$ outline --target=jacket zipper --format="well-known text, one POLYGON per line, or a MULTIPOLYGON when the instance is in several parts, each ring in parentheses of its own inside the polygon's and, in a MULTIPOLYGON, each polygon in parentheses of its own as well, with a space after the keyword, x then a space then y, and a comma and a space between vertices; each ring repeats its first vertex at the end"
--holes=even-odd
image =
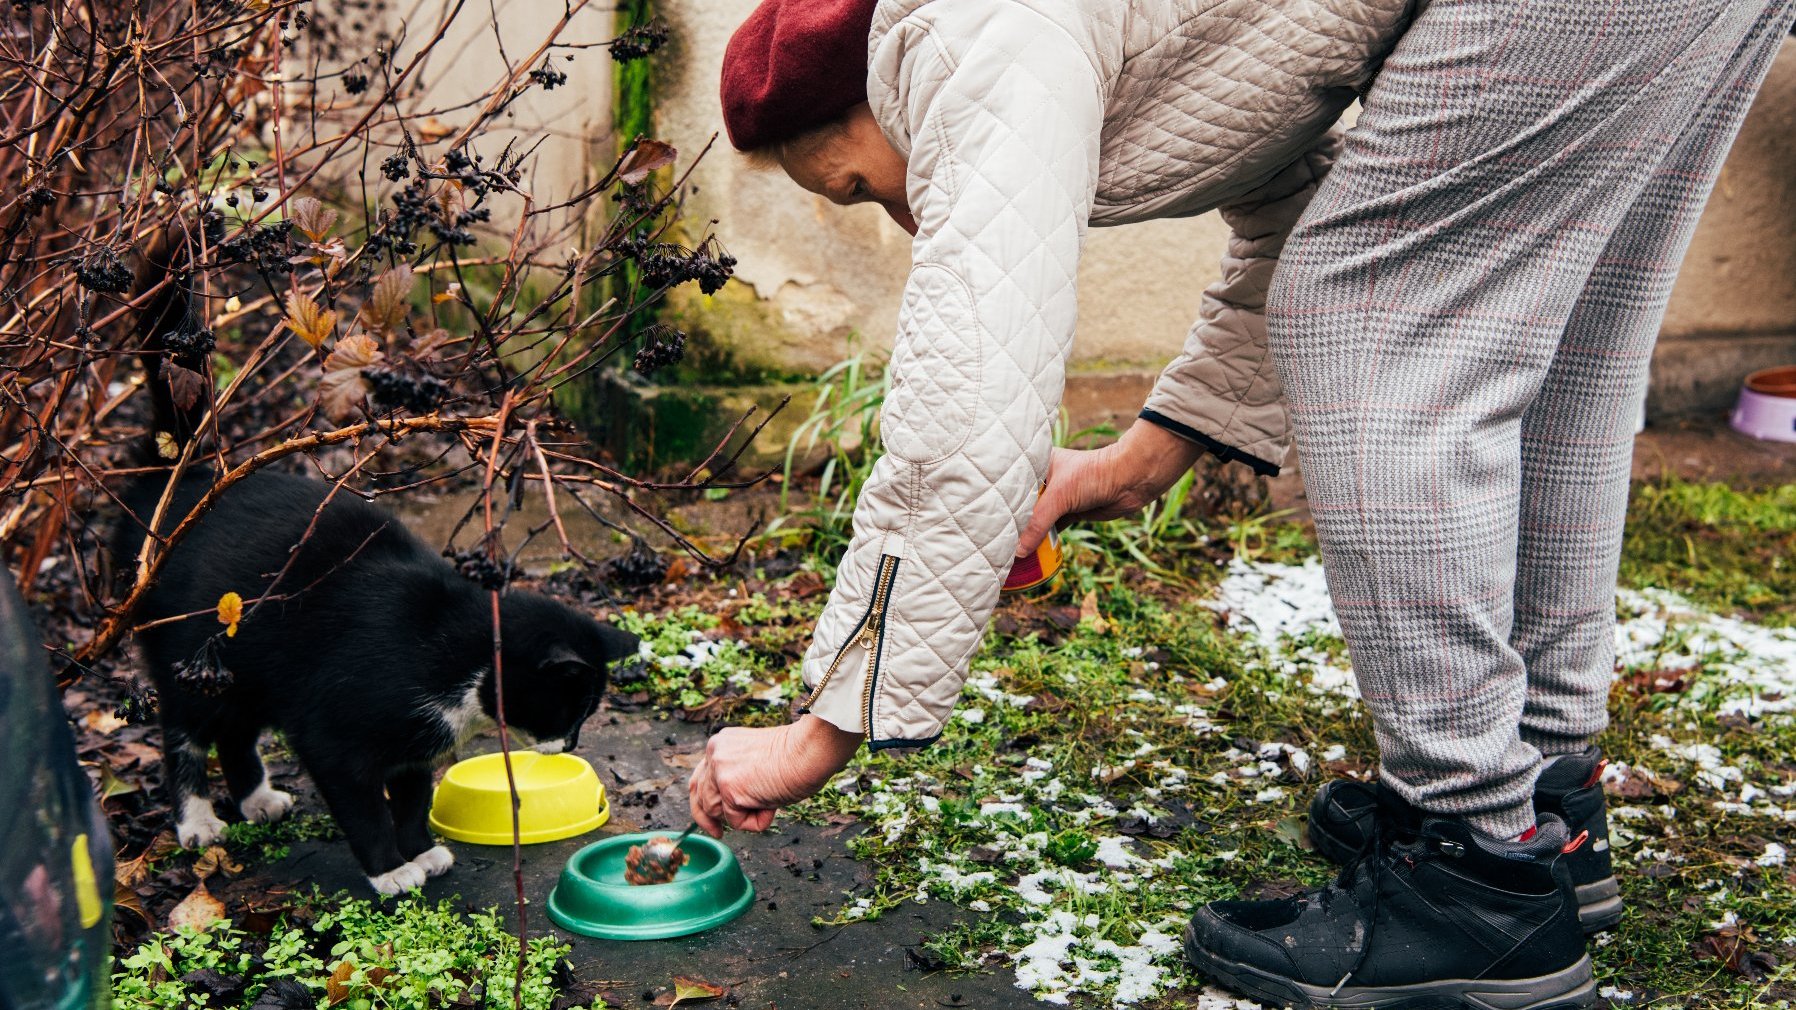
POLYGON ((867 649, 865 682, 863 688, 862 705, 866 715, 866 736, 872 738, 872 702, 877 666, 883 639, 886 611, 899 559, 890 555, 882 555, 876 579, 874 595, 867 611, 847 641, 836 654, 826 671, 801 707, 800 712, 809 711, 853 648, 862 647, 867 649))

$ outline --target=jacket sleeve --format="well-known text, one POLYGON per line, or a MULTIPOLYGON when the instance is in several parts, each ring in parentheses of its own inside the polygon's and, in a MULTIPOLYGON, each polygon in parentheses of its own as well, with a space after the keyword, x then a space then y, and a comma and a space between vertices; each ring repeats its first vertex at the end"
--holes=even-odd
POLYGON ((1189 332, 1183 352, 1163 371, 1139 416, 1199 444, 1225 460, 1239 460, 1261 474, 1277 475, 1291 444, 1281 382, 1268 349, 1265 310, 1266 295, 1286 239, 1316 191, 1339 147, 1340 134, 1330 131, 1300 159, 1220 212, 1231 233, 1219 280, 1204 291, 1199 318, 1189 332))
POLYGON ((920 746, 940 735, 986 626, 1046 468, 1076 316, 1075 277, 1095 186, 1102 108, 1097 73, 1065 32, 1022 5, 940 0, 903 19, 879 38, 870 57, 870 92, 875 114, 908 161, 908 198, 918 226, 881 421, 884 452, 863 488, 853 518, 853 534, 803 664, 807 710, 846 730, 865 733, 871 747, 920 746))

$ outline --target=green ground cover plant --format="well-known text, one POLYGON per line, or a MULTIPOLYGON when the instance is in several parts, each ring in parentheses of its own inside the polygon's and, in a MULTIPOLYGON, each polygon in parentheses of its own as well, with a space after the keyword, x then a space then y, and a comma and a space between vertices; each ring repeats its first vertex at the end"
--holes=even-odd
MULTIPOLYGON (((192 1007, 254 1006, 268 1010, 305 1010, 328 1006, 357 1010, 422 1010, 445 1007, 510 1009, 518 942, 495 910, 463 914, 450 901, 432 902, 411 898, 382 902, 315 895, 290 909, 264 936, 223 922, 203 931, 187 928, 157 934, 115 965, 112 1005, 120 1010, 185 1010, 192 1007)), ((532 939, 525 960, 523 1006, 529 1010, 569 1010, 584 1006, 604 1010, 604 1001, 572 1002, 561 998, 570 982, 564 960, 570 948, 551 937, 532 939)))

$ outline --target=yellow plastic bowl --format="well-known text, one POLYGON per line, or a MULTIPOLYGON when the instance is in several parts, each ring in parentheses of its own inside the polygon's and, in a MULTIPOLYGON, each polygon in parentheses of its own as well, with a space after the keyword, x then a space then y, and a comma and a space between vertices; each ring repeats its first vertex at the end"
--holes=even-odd
MULTIPOLYGON (((610 812, 605 790, 591 764, 572 754, 542 754, 531 751, 513 751, 510 758, 519 798, 519 840, 526 844, 555 841, 583 834, 605 824, 610 812)), ((512 842, 511 808, 503 755, 492 753, 469 758, 450 767, 436 788, 429 820, 432 829, 451 840, 486 845, 508 845, 512 842)))

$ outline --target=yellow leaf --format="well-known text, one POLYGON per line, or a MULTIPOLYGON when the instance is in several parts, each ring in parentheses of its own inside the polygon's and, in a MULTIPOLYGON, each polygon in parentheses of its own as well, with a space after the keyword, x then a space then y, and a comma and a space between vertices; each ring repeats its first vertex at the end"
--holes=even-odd
POLYGON ((139 792, 142 788, 139 784, 125 780, 116 775, 110 766, 101 762, 98 766, 100 772, 99 793, 102 801, 117 796, 139 792))
POLYGON ((118 717, 112 712, 99 709, 89 711, 84 717, 83 721, 88 728, 102 734, 109 734, 121 727, 127 725, 127 721, 118 717))
POLYGON ((414 125, 414 132, 419 140, 428 143, 444 139, 454 133, 454 129, 434 116, 428 116, 414 125))
POLYGON ((162 458, 172 460, 177 458, 180 454, 179 446, 171 432, 164 431, 156 432, 155 441, 158 455, 162 458))
POLYGON ((187 927, 197 931, 205 931, 217 922, 227 919, 224 904, 210 894, 202 879, 190 894, 186 897, 169 913, 168 924, 170 928, 187 927))
POLYGON ((217 604, 217 618, 220 624, 226 625, 226 637, 234 637, 238 629, 238 625, 242 618, 242 598, 238 593, 231 591, 221 596, 217 604))
POLYGON ((298 336, 312 347, 317 348, 327 339, 334 330, 338 314, 333 310, 324 309, 308 294, 295 290, 288 293, 286 323, 298 336))

